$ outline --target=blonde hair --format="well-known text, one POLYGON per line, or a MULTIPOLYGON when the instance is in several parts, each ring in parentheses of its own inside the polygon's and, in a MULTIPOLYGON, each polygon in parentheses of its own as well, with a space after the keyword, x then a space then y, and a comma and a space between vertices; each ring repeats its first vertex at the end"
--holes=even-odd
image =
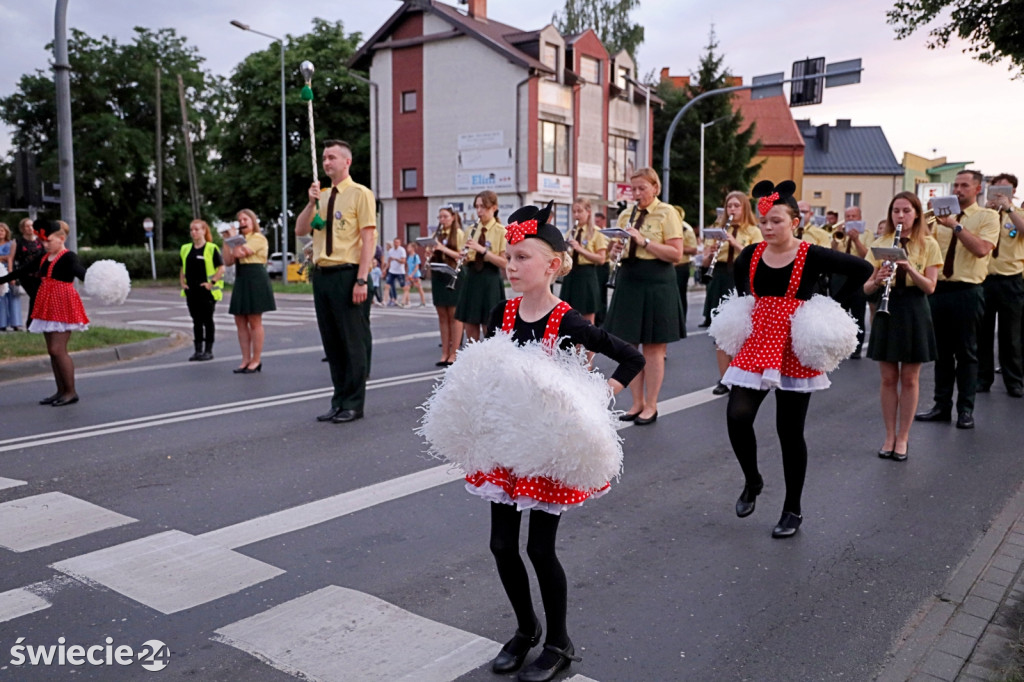
POLYGON ((586 230, 585 234, 588 240, 593 239, 596 228, 594 221, 594 214, 591 201, 588 197, 578 196, 573 202, 574 206, 578 205, 582 207, 587 211, 589 218, 585 226, 586 230))
POLYGON ((58 224, 62 233, 64 238, 68 236, 70 232, 70 227, 68 223, 62 220, 56 220, 55 223, 58 224))
MULTIPOLYGON (((741 191, 732 191, 727 194, 722 205, 727 206, 730 199, 737 198, 741 206, 741 212, 737 222, 740 226, 754 226, 758 225, 758 221, 754 216, 750 201, 746 193, 741 191)), ((715 225, 720 227, 725 225, 727 220, 727 212, 724 212, 720 220, 716 220, 715 225)))
POLYGON ((657 194, 660 194, 661 190, 661 184, 659 176, 653 168, 649 167, 644 167, 634 171, 630 176, 631 181, 638 178, 641 178, 645 180, 654 187, 657 194))
POLYGON ((6 223, 0 222, 0 230, 2 230, 5 235, 5 241, 9 241, 13 238, 12 236, 12 232, 10 228, 6 223))
POLYGON ((256 215, 252 210, 247 208, 243 208, 237 212, 236 217, 237 218, 244 214, 249 217, 253 224, 253 231, 256 233, 261 233, 261 229, 258 217, 256 215))
POLYGON ((20 220, 18 226, 19 234, 23 231, 26 224, 32 224, 35 222, 30 218, 27 217, 20 220))
POLYGON ((544 252, 546 258, 551 259, 560 258, 561 265, 553 277, 561 277, 569 273, 572 268, 572 259, 568 252, 556 252, 544 239, 534 238, 530 240, 536 243, 544 252))

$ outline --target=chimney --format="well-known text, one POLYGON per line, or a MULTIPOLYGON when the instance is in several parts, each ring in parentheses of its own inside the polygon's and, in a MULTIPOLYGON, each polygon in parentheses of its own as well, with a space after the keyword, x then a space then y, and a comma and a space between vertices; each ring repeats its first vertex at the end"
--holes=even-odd
POLYGON ((479 21, 487 22, 486 9, 487 4, 486 0, 468 0, 468 16, 479 21))
POLYGON ((738 76, 726 76, 726 87, 737 87, 743 85, 743 78, 738 76))
POLYGON ((829 124, 824 124, 817 126, 816 131, 817 131, 816 136, 819 149, 825 153, 829 153, 829 124))
POLYGON ((660 80, 662 81, 670 79, 670 71, 669 67, 663 67, 660 72, 660 80))
POLYGON ((837 119, 836 124, 836 129, 851 129, 851 119, 837 119))

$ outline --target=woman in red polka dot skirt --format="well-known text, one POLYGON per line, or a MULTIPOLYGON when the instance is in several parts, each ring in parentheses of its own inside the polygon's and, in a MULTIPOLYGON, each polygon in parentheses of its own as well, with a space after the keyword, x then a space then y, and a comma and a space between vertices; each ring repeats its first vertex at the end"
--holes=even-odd
MULTIPOLYGON (((575 489, 549 477, 519 477, 514 473, 515 447, 509 447, 506 466, 467 475, 467 490, 491 502, 490 548, 496 560, 499 576, 516 616, 518 628, 493 661, 492 668, 495 673, 511 673, 521 668, 530 649, 541 641, 542 629, 534 610, 527 571, 519 550, 519 540, 522 510, 530 509, 529 537, 526 551, 536 571, 546 617, 547 631, 543 652, 528 666, 519 672, 519 680, 535 682, 549 680, 577 658, 566 630, 567 580, 554 548, 561 512, 608 491, 610 483, 596 490, 575 489)), ((552 280, 572 268, 560 230, 546 223, 551 205, 540 211, 532 205, 520 209, 509 216, 507 272, 512 288, 523 295, 494 307, 489 319, 488 337, 500 329, 511 334, 514 342, 539 341, 551 348, 570 349, 575 343, 620 362, 608 382, 614 393, 621 391, 644 367, 644 357, 636 348, 596 327, 551 292, 552 280)))
POLYGON ((814 294, 815 284, 823 273, 839 273, 847 276, 843 290, 861 287, 871 273, 872 267, 865 260, 800 241, 794 234, 800 220, 793 182, 787 180, 775 186, 768 180, 754 186, 753 195, 757 199, 763 242, 744 248, 735 264, 736 287, 740 295, 752 295, 756 300, 752 315, 752 331, 726 371, 721 383, 731 387, 727 416, 729 438, 745 477, 745 486, 736 504, 737 516, 746 517, 754 511, 756 498, 763 488, 763 480, 758 470, 756 442, 753 423, 762 402, 770 390, 775 390, 777 405, 777 430, 782 451, 786 495, 780 520, 771 533, 774 538, 793 537, 802 522, 801 499, 807 464, 807 449, 804 437, 804 425, 811 393, 828 387, 830 383, 825 374, 802 365, 793 351, 790 326, 793 313, 814 294))
POLYGON ((30 332, 43 333, 58 390, 52 395, 39 401, 41 405, 63 406, 75 403, 79 400, 75 388, 74 363, 67 350, 71 331, 87 331, 89 322, 80 298, 73 285, 74 278, 84 279, 86 272, 76 254, 64 248, 68 230, 67 225, 58 221, 39 221, 35 223, 35 230, 46 247, 39 260, 30 262, 1 280, 17 279, 25 274, 37 272, 42 281, 31 312, 30 332))

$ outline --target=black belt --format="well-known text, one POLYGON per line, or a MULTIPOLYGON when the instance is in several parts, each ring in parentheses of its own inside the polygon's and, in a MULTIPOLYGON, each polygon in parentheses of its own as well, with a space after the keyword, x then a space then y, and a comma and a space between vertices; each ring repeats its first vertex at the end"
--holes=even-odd
POLYGON ((327 274, 338 271, 354 269, 358 269, 358 264, 345 263, 340 265, 326 266, 315 265, 314 269, 323 273, 327 274))
POLYGON ((957 291, 963 291, 973 289, 981 286, 981 284, 955 281, 941 281, 936 284, 935 293, 945 293, 957 291))
POLYGON ((1022 278, 1022 273, 1007 275, 993 274, 987 275, 987 279, 994 279, 1013 280, 1022 278))

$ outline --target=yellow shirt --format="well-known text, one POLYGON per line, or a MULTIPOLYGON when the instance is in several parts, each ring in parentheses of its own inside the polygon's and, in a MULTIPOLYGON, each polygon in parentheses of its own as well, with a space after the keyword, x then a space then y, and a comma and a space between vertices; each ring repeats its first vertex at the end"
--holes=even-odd
MULTIPOLYGON (((683 229, 681 220, 678 213, 672 205, 666 204, 655 198, 647 208, 647 214, 639 230, 644 237, 649 238, 652 242, 665 244, 669 239, 683 239, 683 229)), ((638 259, 656 260, 657 256, 649 252, 645 247, 638 245, 635 254, 638 259)), ((625 228, 628 224, 632 209, 619 214, 617 222, 618 227, 625 228)), ((628 256, 629 245, 627 242, 623 257, 628 256)))
MULTIPOLYGON (((440 230, 437 235, 439 243, 452 250, 460 253, 466 241, 465 233, 461 228, 457 228, 454 234, 450 239, 446 237, 448 230, 440 230)), ((454 260, 446 255, 439 252, 435 252, 436 256, 432 254, 431 262, 445 262, 451 264, 454 268, 454 260)))
POLYGON ((695 232, 692 226, 684 221, 682 222, 683 230, 683 242, 684 252, 677 264, 680 265, 690 264, 692 260, 692 255, 685 253, 685 248, 696 248, 698 244, 695 232))
MULTIPOLYGON (((909 261, 917 271, 924 274, 927 267, 935 266, 939 268, 940 272, 944 261, 943 254, 935 237, 925 234, 923 240, 907 242, 906 248, 909 261)), ((886 247, 892 247, 894 240, 895 234, 890 232, 880 236, 874 240, 873 246, 886 247)), ((877 268, 881 264, 869 249, 866 259, 877 268)), ((904 275, 906 286, 911 287, 917 287, 916 283, 908 276, 904 275)))
MULTIPOLYGON (((763 236, 758 225, 744 225, 739 227, 738 231, 735 237, 743 247, 763 241, 763 236)), ((718 262, 727 263, 728 259, 729 246, 727 243, 720 248, 717 260, 718 262)), ((704 246, 715 246, 715 240, 711 239, 704 239, 704 246)), ((734 261, 739 255, 739 251, 734 251, 733 257, 734 261)), ((731 233, 735 226, 725 228, 731 233)))
MULTIPOLYGON (((579 236, 576 240, 587 250, 596 253, 602 250, 608 250, 609 239, 597 230, 597 227, 591 226, 579 226, 579 236), (592 236, 587 237, 587 233, 590 229, 594 230, 592 236)), ((578 256, 577 265, 594 265, 594 262, 581 254, 578 256)), ((571 236, 576 234, 573 230, 571 236)))
POLYGON ((802 228, 796 229, 800 239, 809 243, 827 248, 829 247, 831 238, 830 234, 823 229, 812 224, 802 228))
POLYGON ((269 250, 269 246, 268 241, 264 235, 253 230, 249 234, 245 236, 247 247, 254 252, 252 255, 236 260, 240 264, 266 264, 268 260, 269 250))
MULTIPOLYGON (((1020 275, 1024 270, 1024 230, 1020 230, 1011 222, 1008 211, 999 211, 1000 232, 998 249, 999 253, 997 258, 994 250, 989 262, 988 273, 1005 276, 1020 275), (1010 237, 1010 233, 1016 229, 1017 237, 1010 237)), ((1010 211, 1022 215, 1022 209, 1013 206, 1010 211)))
MULTIPOLYGON (((956 245, 953 276, 946 279, 940 266, 938 282, 949 281, 979 284, 987 277, 991 254, 982 258, 975 257, 961 242, 956 245)), ((997 211, 981 207, 974 203, 964 211, 959 221, 964 230, 994 245, 998 242, 1000 229, 997 211)), ((944 259, 953 235, 953 230, 937 222, 934 227, 934 235, 938 242, 944 259)))
POLYGON ((326 224, 328 219, 327 210, 331 195, 335 188, 339 190, 334 203, 332 254, 326 255, 326 228, 312 231, 313 243, 313 260, 316 265, 326 267, 347 264, 359 264, 362 244, 362 228, 373 227, 373 234, 367 237, 376 242, 376 212, 375 201, 372 191, 366 187, 355 182, 349 176, 332 188, 321 190, 319 211, 326 224))
MULTIPOLYGON (((479 237, 482 231, 486 228, 486 232, 483 237, 484 244, 487 246, 488 251, 496 255, 500 255, 504 254, 507 245, 506 236, 506 228, 496 220, 492 218, 490 222, 486 224, 477 224, 470 228, 468 239, 480 241, 479 237)), ((471 248, 466 257, 467 262, 474 262, 478 258, 483 259, 485 254, 480 254, 471 248)))

